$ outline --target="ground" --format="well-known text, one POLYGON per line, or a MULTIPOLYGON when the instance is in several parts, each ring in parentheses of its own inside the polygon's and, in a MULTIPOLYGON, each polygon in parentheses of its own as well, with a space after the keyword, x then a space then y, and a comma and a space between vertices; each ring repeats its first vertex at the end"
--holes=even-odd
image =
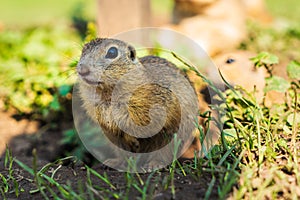
MULTIPOLYGON (((9 146, 13 157, 19 160, 31 168, 34 166, 33 161, 34 160, 33 151, 35 148, 37 157, 37 166, 38 170, 58 158, 65 156, 64 153, 69 147, 60 144, 63 134, 62 130, 65 130, 66 126, 73 126, 66 123, 57 127, 40 127, 37 134, 26 134, 14 135, 10 137, 9 146)), ((198 172, 195 171, 184 176, 179 173, 175 175, 174 183, 176 190, 176 199, 203 199, 211 181, 212 177, 210 172, 203 173, 199 176, 193 175, 198 172)), ((58 169, 55 174, 54 179, 61 184, 70 183, 73 188, 77 188, 78 184, 87 181, 87 171, 84 164, 79 161, 68 161, 64 163, 54 164, 45 172, 50 175, 56 169, 58 169)), ((90 167, 95 170, 100 174, 106 173, 111 183, 117 188, 112 190, 119 194, 129 192, 128 199, 135 199, 141 195, 136 189, 132 188, 128 190, 127 186, 128 182, 128 178, 125 173, 119 172, 108 168, 100 163, 95 163, 90 167)), ((16 163, 13 163, 13 173, 18 181, 19 185, 24 191, 20 193, 19 199, 42 199, 44 198, 40 192, 33 192, 37 187, 34 177, 16 163)), ((170 187, 165 189, 162 186, 171 173, 166 169, 162 169, 159 173, 155 173, 151 178, 149 187, 154 195, 152 198, 157 199, 173 199, 170 187)), ((1 130, 10 130, 12 124, 16 122, 15 116, 1 111, 0 116, 11 123, 2 124, 1 130)), ((0 173, 4 176, 8 176, 10 169, 4 167, 5 152, 4 152, 0 159, 0 173)), ((100 188, 105 188, 110 189, 104 181, 92 175, 91 179, 92 183, 100 188)), ((24 131, 22 124, 32 124, 36 125, 37 122, 30 122, 26 120, 21 121, 19 125, 15 124, 13 133, 24 131)), ((217 190, 217 184, 212 189, 210 198, 214 199, 218 197, 217 190)), ((17 199, 13 191, 6 197, 10 199, 17 199)), ((140 174, 142 180, 146 181, 150 174, 140 174)), ((105 197, 113 198, 113 196, 106 193, 105 197)), ((59 192, 53 185, 54 191, 59 192)), ((191 163, 188 160, 182 163, 191 163)), ((48 197, 52 195, 47 193, 48 197)), ((99 196, 104 195, 100 193, 99 196)))

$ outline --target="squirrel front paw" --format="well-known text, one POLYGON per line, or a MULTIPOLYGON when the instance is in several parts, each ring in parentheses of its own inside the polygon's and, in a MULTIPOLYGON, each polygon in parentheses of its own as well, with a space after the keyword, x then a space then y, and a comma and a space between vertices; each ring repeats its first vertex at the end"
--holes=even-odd
POLYGON ((131 136, 126 134, 124 137, 125 142, 128 146, 128 149, 132 152, 139 152, 140 148, 140 144, 138 140, 137 139, 137 138, 131 136))

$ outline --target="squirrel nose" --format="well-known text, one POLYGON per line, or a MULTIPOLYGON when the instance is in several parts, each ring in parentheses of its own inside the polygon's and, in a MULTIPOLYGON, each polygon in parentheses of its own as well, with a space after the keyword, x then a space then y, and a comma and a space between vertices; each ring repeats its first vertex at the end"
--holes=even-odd
POLYGON ((87 76, 90 72, 87 65, 80 63, 77 65, 77 71, 79 75, 83 76, 87 76))

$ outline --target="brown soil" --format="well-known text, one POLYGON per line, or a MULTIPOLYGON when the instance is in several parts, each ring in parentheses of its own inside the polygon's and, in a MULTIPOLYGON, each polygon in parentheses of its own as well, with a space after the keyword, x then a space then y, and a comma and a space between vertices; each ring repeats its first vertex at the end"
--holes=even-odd
POLYGON ((25 119, 20 118, 18 119, 13 118, 13 113, 11 112, 5 112, 0 110, 0 139, 1 137, 0 144, 0 155, 2 151, 3 153, 5 150, 6 145, 12 138, 21 134, 32 134, 36 132, 37 132, 39 123, 35 121, 29 121, 25 119))
MULTIPOLYGON (((62 137, 63 130, 72 127, 72 123, 65 122, 57 127, 48 125, 42 126, 33 134, 26 134, 24 127, 18 124, 28 123, 29 125, 31 122, 27 120, 19 122, 8 113, 0 112, 0 118, 9 121, 14 121, 14 132, 8 132, 5 136, 8 145, 12 152, 12 156, 32 168, 33 164, 33 158, 32 151, 36 148, 37 156, 37 168, 40 169, 48 163, 52 162, 56 159, 66 156, 66 152, 71 150, 69 146, 62 145, 60 141, 62 137)), ((175 178, 174 182, 176 190, 176 199, 203 199, 209 184, 212 179, 212 173, 201 173, 200 177, 195 175, 195 171, 184 176, 179 173, 175 173, 175 178)), ((100 163, 90 166, 95 170, 102 175, 106 173, 110 181, 117 188, 114 190, 110 189, 108 185, 98 178, 94 176, 91 177, 93 187, 104 188, 109 191, 100 191, 100 196, 95 196, 96 200, 103 196, 113 200, 115 198, 110 194, 110 190, 119 194, 122 193, 125 197, 127 192, 130 199, 138 199, 142 194, 132 186, 130 190, 127 190, 127 186, 126 173, 116 171, 108 168, 100 163)), ((87 179, 87 171, 83 162, 65 162, 58 170, 55 174, 54 179, 59 183, 64 184, 69 183, 76 192, 81 184, 85 188, 85 183, 87 179)), ((17 198, 12 188, 12 192, 5 195, 9 199, 45 199, 40 192, 31 192, 37 188, 34 177, 27 172, 16 163, 13 163, 13 175, 17 180, 20 186, 24 191, 20 192, 20 196, 17 198)), ((151 178, 149 189, 153 195, 148 199, 172 199, 171 187, 164 189, 162 184, 169 177, 170 172, 166 170, 161 170, 151 178)), ((4 166, 4 161, 5 155, 4 152, 0 159, 0 173, 6 177, 10 176, 8 168, 4 166)), ((0 129, 2 135, 6 129, 10 131, 11 125, 2 121, 0 129)), ((210 199, 218 199, 217 183, 213 188, 210 199)), ((59 167, 59 165, 54 165, 45 173, 50 175, 51 171, 59 167)), ((139 174, 145 182, 150 174, 139 174)), ((50 186, 58 195, 59 193, 56 187, 50 186)), ((51 194, 46 192, 47 196, 51 199, 51 194)), ((86 159, 90 165, 90 159, 86 159)), ((10 186, 13 188, 13 182, 10 186)), ((137 178, 136 175, 131 175, 137 178)))

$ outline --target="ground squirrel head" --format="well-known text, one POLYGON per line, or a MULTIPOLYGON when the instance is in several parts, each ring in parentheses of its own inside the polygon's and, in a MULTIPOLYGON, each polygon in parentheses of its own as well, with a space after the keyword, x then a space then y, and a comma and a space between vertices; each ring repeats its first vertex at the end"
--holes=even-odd
POLYGON ((232 85, 237 85, 241 86, 249 92, 254 90, 254 86, 256 91, 255 96, 260 100, 263 96, 263 90, 265 86, 265 78, 267 75, 265 68, 257 68, 254 63, 249 59, 256 56, 256 54, 252 52, 248 51, 237 51, 229 53, 225 53, 215 57, 214 60, 223 77, 232 85))
POLYGON ((80 80, 86 84, 92 86, 98 86, 104 84, 110 84, 116 82, 121 76, 125 74, 130 70, 135 68, 139 66, 139 62, 136 57, 136 53, 134 48, 130 45, 122 41, 114 39, 102 38, 97 38, 84 45, 82 52, 82 54, 77 66, 77 70, 80 80))

